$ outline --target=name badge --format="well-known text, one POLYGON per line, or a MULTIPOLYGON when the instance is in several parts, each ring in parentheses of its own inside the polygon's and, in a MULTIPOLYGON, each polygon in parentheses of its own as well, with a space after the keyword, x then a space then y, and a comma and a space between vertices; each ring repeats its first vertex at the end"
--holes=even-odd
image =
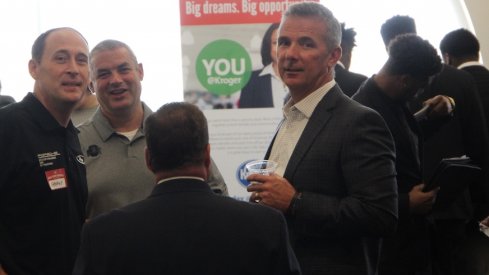
POLYGON ((67 187, 67 182, 65 170, 64 168, 58 168, 60 169, 49 170, 45 172, 46 179, 48 183, 51 190, 55 190, 65 188, 67 187))

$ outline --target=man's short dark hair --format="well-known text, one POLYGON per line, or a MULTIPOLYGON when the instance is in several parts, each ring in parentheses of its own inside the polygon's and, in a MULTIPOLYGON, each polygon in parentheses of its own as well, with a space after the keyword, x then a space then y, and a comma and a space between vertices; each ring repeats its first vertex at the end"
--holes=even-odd
POLYGON ((417 33, 414 19, 408 16, 396 15, 389 19, 384 22, 381 27, 381 35, 383 39, 385 46, 387 47, 390 41, 398 35, 403 34, 412 33, 416 34, 417 33))
POLYGON ((350 51, 356 46, 355 41, 356 43, 355 38, 356 34, 357 34, 353 28, 348 28, 348 30, 345 26, 345 23, 341 23, 341 24, 342 35, 341 44, 343 51, 350 51))
POLYGON ((442 68, 441 59, 437 53, 436 49, 427 41, 416 35, 417 34, 404 34, 396 36, 389 44, 388 48, 389 58, 386 64, 386 68, 389 73, 395 75, 401 75, 406 74, 419 79, 427 79, 431 76, 439 72, 442 68))
POLYGON ((181 102, 175 102, 166 104, 159 108, 158 111, 150 115, 146 120, 144 128, 147 145, 150 155, 150 162, 152 167, 155 171, 170 170, 181 168, 188 165, 196 165, 204 163, 205 151, 209 142, 207 121, 203 113, 195 106, 189 103, 181 102))
POLYGON ((449 33, 441 40, 440 45, 440 49, 443 55, 446 53, 454 57, 459 58, 466 58, 464 57, 476 58, 478 59, 480 49, 480 45, 478 40, 475 35, 466 29, 462 28, 461 29, 455 30, 449 33))
POLYGON ((47 38, 51 33, 61 30, 66 29, 72 30, 76 32, 82 37, 84 41, 88 44, 86 40, 82 34, 76 30, 72 28, 66 27, 62 27, 60 28, 54 28, 47 31, 38 36, 34 42, 31 51, 31 58, 36 61, 39 62, 41 61, 44 51, 47 38))

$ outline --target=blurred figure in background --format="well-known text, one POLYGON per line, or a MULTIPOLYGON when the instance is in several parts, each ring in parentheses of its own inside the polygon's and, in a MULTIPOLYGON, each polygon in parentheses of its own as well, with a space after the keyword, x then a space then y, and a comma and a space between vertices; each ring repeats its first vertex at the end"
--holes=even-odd
POLYGON ((76 107, 71 116, 72 121, 75 126, 79 126, 80 125, 91 118, 99 106, 98 101, 96 96, 93 92, 91 87, 89 86, 82 100, 76 107))
POLYGON ((338 84, 342 90, 345 94, 351 97, 358 89, 363 82, 368 78, 362 74, 354 73, 349 70, 351 62, 353 49, 356 45, 355 40, 356 33, 353 28, 345 29, 345 23, 341 23, 342 33, 342 39, 341 41, 342 55, 340 60, 335 67, 335 79, 338 84))
MULTIPOLYGON (((467 72, 473 77, 476 83, 483 110, 485 115, 485 122, 489 128, 489 70, 479 62, 479 56, 480 46, 477 37, 467 29, 459 29, 446 34, 440 43, 440 49, 445 63, 449 65, 467 72)), ((465 249, 462 253, 466 254, 466 257, 471 260, 467 267, 470 274, 489 274, 489 239, 477 230, 477 221, 489 215, 489 181, 487 181, 481 186, 470 194, 474 197, 478 197, 477 202, 475 218, 468 229, 470 232, 466 242, 465 249)))
POLYGON ((0 108, 10 104, 13 103, 15 103, 15 99, 13 97, 9 96, 1 95, 2 85, 0 80, 0 108))
POLYGON ((445 36, 440 43, 440 48, 444 62, 449 65, 467 72, 472 75, 476 83, 481 101, 482 106, 485 114, 485 119, 489 130, 489 71, 483 64, 479 62, 480 45, 476 36, 468 30, 463 28, 461 29, 455 30, 445 35, 445 36))
MULTIPOLYGON (((473 162, 482 168, 484 178, 470 184, 468 189, 458 195, 454 203, 447 207, 437 207, 436 201, 430 218, 433 222, 434 274, 443 275, 477 274, 471 271, 475 265, 469 255, 464 251, 467 244, 466 240, 473 234, 478 234, 478 220, 482 218, 487 211, 484 204, 487 199, 484 190, 488 183, 489 161, 488 137, 481 104, 474 80, 468 73, 457 69, 445 64, 441 72, 431 79, 429 84, 410 102, 411 113, 415 113, 428 104, 428 113, 419 122, 422 128, 424 136, 423 165, 423 179, 428 182, 442 158, 449 158, 467 156, 471 158, 473 162), (455 108, 454 112, 447 116, 439 116, 434 111, 439 108, 455 108)), ((398 35, 408 33, 416 33, 416 25, 414 19, 408 16, 396 15, 385 22, 381 28, 381 34, 386 45, 398 35)))
POLYGON ((407 103, 418 91, 426 86, 430 77, 439 72, 441 68, 441 60, 437 53, 435 48, 426 41, 414 34, 404 34, 392 39, 388 47, 389 58, 380 71, 366 81, 353 97, 353 99, 377 111, 385 120, 393 136, 396 150, 396 170, 397 174, 399 221, 395 235, 383 238, 379 270, 379 275, 426 275, 431 274, 431 255, 428 219, 427 218, 435 201, 436 189, 429 192, 422 192, 424 187, 421 169, 423 143, 422 134, 418 124, 414 117, 408 109, 407 103))

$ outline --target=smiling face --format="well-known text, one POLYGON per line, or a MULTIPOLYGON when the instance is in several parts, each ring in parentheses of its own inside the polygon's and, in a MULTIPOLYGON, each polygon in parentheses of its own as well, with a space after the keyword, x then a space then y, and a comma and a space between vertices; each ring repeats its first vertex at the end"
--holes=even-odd
POLYGON ((93 84, 96 95, 104 113, 116 114, 122 112, 132 111, 141 106, 140 95, 141 97, 141 82, 144 76, 142 64, 138 64, 134 56, 124 47, 118 47, 116 48, 99 51, 92 55, 91 63, 93 74, 93 84))
POLYGON ((326 42, 327 28, 325 22, 318 17, 310 17, 288 16, 283 23, 279 31, 277 55, 280 75, 283 81, 288 87, 292 96, 296 102, 307 96, 326 83, 333 79, 332 69, 341 56, 341 48, 338 46, 333 49, 329 49, 326 42))
POLYGON ((38 98, 49 110, 54 109, 59 109, 59 106, 67 106, 68 109, 73 108, 82 98, 87 88, 89 81, 88 46, 86 42, 78 32, 68 28, 52 31, 46 38, 43 52, 39 60, 33 59, 29 60, 29 71, 31 75, 35 80, 34 93, 38 98))

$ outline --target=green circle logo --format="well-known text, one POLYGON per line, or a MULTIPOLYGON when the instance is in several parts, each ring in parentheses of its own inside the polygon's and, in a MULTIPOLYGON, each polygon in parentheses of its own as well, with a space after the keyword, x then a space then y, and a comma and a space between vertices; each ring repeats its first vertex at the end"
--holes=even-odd
POLYGON ((223 39, 214 41, 205 46, 198 55, 196 62, 196 74, 201 84, 210 92, 217 95, 229 95, 242 89, 246 84, 250 77, 252 68, 251 59, 247 51, 237 42, 223 39))

